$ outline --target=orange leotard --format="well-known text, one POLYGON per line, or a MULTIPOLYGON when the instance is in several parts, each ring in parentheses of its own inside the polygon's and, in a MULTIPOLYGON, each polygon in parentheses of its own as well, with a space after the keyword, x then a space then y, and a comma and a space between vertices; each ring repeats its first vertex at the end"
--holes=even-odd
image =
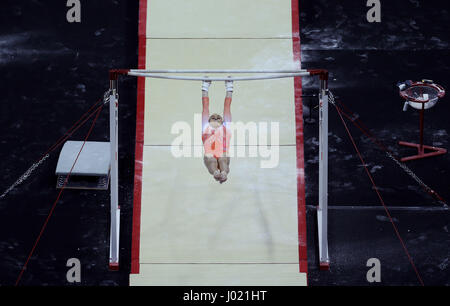
POLYGON ((210 126, 208 122, 209 114, 209 97, 202 97, 203 108, 202 119, 203 129, 202 136, 202 140, 204 145, 205 155, 212 155, 216 158, 226 156, 230 143, 231 136, 232 134, 228 125, 231 121, 231 112, 230 110, 231 98, 225 98, 224 111, 224 123, 222 126, 215 129, 210 126))
POLYGON ((202 135, 202 139, 204 146, 205 154, 212 155, 216 158, 222 157, 226 156, 229 146, 231 137, 231 133, 229 129, 224 125, 216 129, 215 129, 208 125, 204 130, 202 135))

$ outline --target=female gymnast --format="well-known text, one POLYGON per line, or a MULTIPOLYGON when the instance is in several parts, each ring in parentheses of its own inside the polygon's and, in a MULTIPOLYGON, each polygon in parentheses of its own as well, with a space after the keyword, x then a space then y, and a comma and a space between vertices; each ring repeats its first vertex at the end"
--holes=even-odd
POLYGON ((233 81, 225 81, 226 91, 226 95, 224 105, 224 110, 223 117, 215 113, 210 116, 209 113, 209 101, 208 92, 211 81, 203 81, 202 86, 202 102, 203 106, 202 117, 202 139, 204 146, 204 163, 208 170, 215 180, 221 183, 226 182, 229 171, 230 158, 227 152, 229 147, 231 135, 230 129, 231 117, 231 105, 233 89, 233 81))

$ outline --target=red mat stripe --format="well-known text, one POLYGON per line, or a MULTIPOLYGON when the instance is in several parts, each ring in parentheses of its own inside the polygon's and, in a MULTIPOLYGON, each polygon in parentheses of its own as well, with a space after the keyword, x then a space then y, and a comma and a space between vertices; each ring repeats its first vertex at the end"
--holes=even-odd
MULTIPOLYGON (((131 256, 131 274, 138 274, 140 266, 139 262, 140 244, 141 210, 142 184, 143 158, 144 134, 144 121, 145 99, 145 78, 138 78, 137 97, 136 126, 135 164, 134 188, 133 209, 132 245, 131 256)), ((139 11, 139 24, 138 69, 146 69, 146 36, 147 14, 147 0, 140 0, 139 11)))
MULTIPOLYGON (((297 194, 298 216, 298 232, 299 254, 299 271, 303 273, 307 273, 307 247, 306 224, 305 186, 304 150, 303 120, 302 97, 302 84, 301 77, 294 78, 295 98, 295 110, 296 132, 296 145, 297 167, 297 194)), ((296 68, 300 68, 301 58, 300 32, 299 17, 299 0, 292 0, 292 34, 293 46, 294 62, 299 66, 296 68)))

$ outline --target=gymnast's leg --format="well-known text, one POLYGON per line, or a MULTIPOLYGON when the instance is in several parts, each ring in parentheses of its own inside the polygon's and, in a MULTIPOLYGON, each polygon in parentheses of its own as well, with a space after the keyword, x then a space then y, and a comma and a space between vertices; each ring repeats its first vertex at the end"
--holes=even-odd
POLYGON ((230 166, 230 157, 223 156, 218 158, 219 170, 220 168, 221 172, 225 172, 225 174, 228 174, 230 171, 229 164, 230 166))
POLYGON ((219 178, 220 179, 218 179, 220 183, 224 183, 227 179, 227 176, 230 170, 229 167, 230 161, 230 157, 220 157, 218 160, 220 173, 219 178))
POLYGON ((214 156, 209 156, 205 155, 204 158, 204 163, 210 174, 213 175, 216 180, 219 180, 220 176, 220 173, 218 161, 214 156))

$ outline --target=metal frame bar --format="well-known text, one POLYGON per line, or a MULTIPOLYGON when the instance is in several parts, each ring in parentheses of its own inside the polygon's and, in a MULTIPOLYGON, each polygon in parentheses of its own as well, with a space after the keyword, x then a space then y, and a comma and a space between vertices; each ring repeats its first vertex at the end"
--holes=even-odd
MULTIPOLYGON (((259 76, 232 77, 211 77, 205 76, 201 77, 185 76, 173 76, 153 73, 141 72, 131 72, 131 71, 127 74, 131 76, 154 78, 175 80, 194 81, 202 81, 206 80, 211 81, 247 81, 260 80, 273 79, 288 78, 302 76, 309 76, 310 74, 309 72, 305 71, 295 73, 275 74, 271 74, 259 76)), ((245 73, 244 71, 240 73, 245 73)))
POLYGON ((110 96, 109 100, 110 122, 110 146, 111 162, 110 173, 111 177, 110 182, 110 199, 111 203, 110 208, 110 214, 111 218, 110 223, 110 249, 109 268, 112 270, 118 270, 119 266, 119 246, 120 224, 120 210, 118 194, 118 101, 119 97, 117 87, 118 80, 110 80, 110 96))
POLYGON ((317 210, 319 245, 319 252, 320 270, 329 270, 328 237, 328 88, 326 80, 320 80, 319 113, 319 205, 317 210))
POLYGON ((305 69, 287 70, 230 70, 232 69, 224 70, 168 70, 150 70, 136 69, 132 69, 128 71, 131 73, 177 73, 181 74, 188 73, 207 73, 224 74, 231 73, 238 74, 243 73, 254 74, 265 73, 263 74, 272 73, 296 73, 307 72, 309 76, 309 71, 305 69))

